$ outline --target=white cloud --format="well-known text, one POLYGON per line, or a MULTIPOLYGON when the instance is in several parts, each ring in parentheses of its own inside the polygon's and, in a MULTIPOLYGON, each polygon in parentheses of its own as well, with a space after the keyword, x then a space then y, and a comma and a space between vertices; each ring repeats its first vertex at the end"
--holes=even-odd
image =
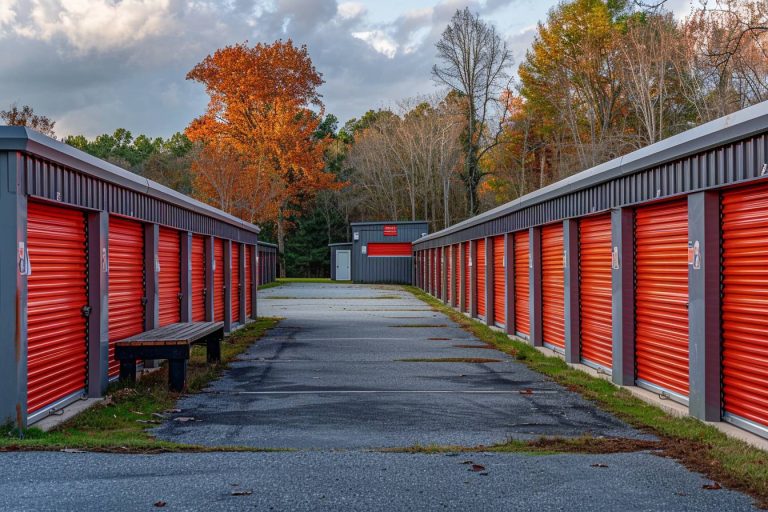
POLYGON ((16 0, 0 0, 0 28, 4 25, 8 25, 14 22, 16 15, 14 8, 17 2, 16 0))
POLYGON ((367 8, 362 3, 358 2, 341 2, 337 8, 337 12, 339 17, 344 20, 348 20, 363 17, 367 12, 367 8))
POLYGON ((62 37, 73 47, 81 52, 94 51, 101 52, 132 45, 147 39, 173 30, 174 18, 170 0, 125 0, 118 2, 107 0, 31 0, 26 20, 21 20, 15 31, 24 37, 49 41, 58 36, 62 37))
POLYGON ((352 36, 366 42, 375 50, 391 59, 397 55, 398 49, 398 45, 391 37, 381 30, 373 30, 369 31, 352 32, 352 36))

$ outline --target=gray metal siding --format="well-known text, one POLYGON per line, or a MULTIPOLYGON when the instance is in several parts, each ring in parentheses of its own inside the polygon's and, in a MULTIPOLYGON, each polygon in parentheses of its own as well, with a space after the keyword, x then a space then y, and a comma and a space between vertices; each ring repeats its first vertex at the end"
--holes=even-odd
MULTIPOLYGON (((415 244, 416 248, 430 248, 478 238, 512 232, 569 218, 579 217, 616 208, 629 206, 715 188, 745 183, 749 181, 768 178, 765 166, 768 146, 765 124, 762 133, 756 134, 668 162, 657 163, 646 168, 627 170, 626 165, 619 161, 610 162, 597 168, 610 166, 606 169, 585 171, 585 180, 595 182, 597 174, 618 175, 607 181, 584 187, 579 181, 572 181, 580 175, 562 181, 569 181, 568 186, 557 186, 557 193, 534 193, 484 214, 431 235, 415 244)), ((707 134, 707 142, 712 145, 712 134, 707 134)), ((688 143, 694 147, 698 141, 692 138, 688 143)), ((654 145, 639 151, 646 154, 654 145)), ((767 101, 762 108, 768 110, 767 101)), ((632 158, 633 153, 624 158, 632 158)))
POLYGON ((428 233, 428 226, 426 222, 410 222, 406 223, 390 222, 379 222, 375 223, 358 223, 352 224, 352 231, 359 233, 359 240, 354 240, 352 244, 352 277, 354 282, 369 283, 412 283, 413 275, 412 257, 370 257, 366 254, 362 254, 362 247, 371 242, 408 243, 420 238, 423 233, 428 233), (396 225, 398 229, 397 236, 383 236, 383 225, 396 225))
POLYGON ((257 242, 257 232, 247 230, 191 210, 181 205, 173 204, 120 186, 41 159, 32 155, 24 154, 22 160, 26 177, 27 191, 28 195, 61 204, 93 210, 104 211, 141 220, 148 223, 155 223, 181 230, 219 237, 245 243, 253 244, 257 242))

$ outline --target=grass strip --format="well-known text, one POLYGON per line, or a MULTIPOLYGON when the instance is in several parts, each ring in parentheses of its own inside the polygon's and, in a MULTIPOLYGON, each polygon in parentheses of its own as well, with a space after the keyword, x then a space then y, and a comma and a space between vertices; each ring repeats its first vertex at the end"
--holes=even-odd
MULTIPOLYGON (((115 453, 207 452, 214 451, 275 451, 270 449, 255 449, 240 447, 207 447, 174 443, 154 439, 148 430, 161 424, 168 411, 174 409, 177 400, 181 395, 168 390, 167 369, 164 365, 160 370, 144 375, 136 384, 120 383, 112 384, 104 401, 49 432, 32 427, 24 431, 21 438, 17 429, 8 426, 0 431, 0 451, 39 450, 79 450, 115 453)), ((280 318, 260 318, 226 337, 222 343, 222 363, 207 365, 205 346, 193 346, 187 374, 188 388, 187 393, 197 393, 222 374, 227 365, 278 323, 280 318)))
POLYGON ((661 409, 645 402, 607 381, 570 367, 560 358, 547 356, 528 344, 510 337, 468 317, 413 286, 405 286, 413 295, 447 316, 478 339, 494 346, 532 369, 549 377, 554 381, 575 392, 638 429, 655 435, 661 439, 664 447, 663 454, 676 459, 691 470, 699 472, 729 488, 747 493, 754 497, 761 508, 768 508, 768 453, 739 440, 731 438, 712 426, 690 417, 679 418, 668 414, 661 409))
POLYGON ((629 453, 638 451, 659 450, 663 448, 662 442, 624 438, 598 438, 590 436, 584 436, 575 438, 545 437, 530 441, 516 440, 510 440, 504 443, 469 447, 449 445, 418 445, 401 448, 385 448, 380 451, 395 453, 414 453, 430 454, 483 452, 504 453, 520 453, 536 455, 550 455, 568 453, 592 454, 629 453))
POLYGON ((415 362, 438 363, 489 363, 504 362, 500 359, 482 358, 407 358, 405 359, 397 359, 396 362, 415 362))

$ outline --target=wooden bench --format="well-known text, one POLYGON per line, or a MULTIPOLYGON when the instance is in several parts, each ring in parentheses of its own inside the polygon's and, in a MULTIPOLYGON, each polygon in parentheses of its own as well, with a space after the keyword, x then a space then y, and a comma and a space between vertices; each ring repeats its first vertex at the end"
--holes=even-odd
POLYGON ((186 385, 187 364, 191 350, 191 345, 195 343, 206 343, 207 351, 207 359, 209 363, 221 361, 221 342, 224 336, 223 322, 195 322, 193 323, 177 323, 155 329, 118 341, 115 345, 115 356, 120 362, 120 380, 136 381, 136 360, 167 359, 169 367, 169 388, 174 391, 183 391, 186 385))

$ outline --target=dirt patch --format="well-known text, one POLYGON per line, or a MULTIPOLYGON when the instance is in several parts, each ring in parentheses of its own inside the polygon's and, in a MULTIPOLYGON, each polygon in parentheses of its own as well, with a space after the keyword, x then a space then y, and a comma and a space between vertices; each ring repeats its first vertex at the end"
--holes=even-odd
POLYGON ((441 363, 489 363, 502 362, 504 360, 487 358, 411 358, 409 359, 398 359, 397 362, 418 362, 441 363))

